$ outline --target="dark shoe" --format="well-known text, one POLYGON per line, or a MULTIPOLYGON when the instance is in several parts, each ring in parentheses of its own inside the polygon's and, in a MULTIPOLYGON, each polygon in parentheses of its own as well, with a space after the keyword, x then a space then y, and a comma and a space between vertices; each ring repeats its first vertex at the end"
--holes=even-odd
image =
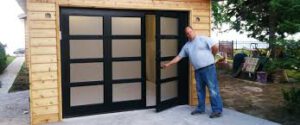
POLYGON ((218 118, 222 116, 222 113, 218 112, 212 112, 209 117, 212 118, 218 118))
POLYGON ((202 114, 205 112, 203 111, 195 110, 191 112, 191 115, 202 114))

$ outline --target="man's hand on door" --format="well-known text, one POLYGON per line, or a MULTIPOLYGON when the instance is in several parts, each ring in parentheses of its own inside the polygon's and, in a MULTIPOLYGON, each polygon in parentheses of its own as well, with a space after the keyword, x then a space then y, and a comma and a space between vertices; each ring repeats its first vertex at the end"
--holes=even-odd
POLYGON ((163 64, 162 63, 161 68, 164 69, 170 66, 168 63, 167 64, 163 64))

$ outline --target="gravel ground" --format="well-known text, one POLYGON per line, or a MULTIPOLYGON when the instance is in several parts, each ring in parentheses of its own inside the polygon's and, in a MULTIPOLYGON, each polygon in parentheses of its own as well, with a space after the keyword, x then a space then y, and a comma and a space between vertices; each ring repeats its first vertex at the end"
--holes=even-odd
POLYGON ((29 92, 27 91, 23 91, 19 92, 6 94, 0 94, 0 125, 27 125, 30 123, 29 120, 29 112, 28 114, 29 108, 29 102, 28 98, 29 96, 29 92))

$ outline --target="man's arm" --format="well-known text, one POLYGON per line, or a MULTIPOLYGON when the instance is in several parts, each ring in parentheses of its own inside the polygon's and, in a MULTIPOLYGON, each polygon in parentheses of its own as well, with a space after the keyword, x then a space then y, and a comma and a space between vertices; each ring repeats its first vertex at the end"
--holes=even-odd
POLYGON ((170 66, 179 62, 182 58, 183 57, 177 56, 174 58, 169 62, 165 64, 161 65, 161 68, 166 68, 170 66))
POLYGON ((218 53, 219 49, 218 44, 216 44, 212 46, 211 49, 212 53, 214 56, 218 53))
POLYGON ((211 51, 214 57, 218 52, 219 50, 219 44, 217 43, 218 42, 208 37, 203 37, 205 38, 209 48, 211 51))

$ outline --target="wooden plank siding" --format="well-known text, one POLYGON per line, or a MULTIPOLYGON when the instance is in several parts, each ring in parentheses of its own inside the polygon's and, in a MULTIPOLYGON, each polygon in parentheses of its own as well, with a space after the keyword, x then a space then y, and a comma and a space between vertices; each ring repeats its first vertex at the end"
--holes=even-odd
POLYGON ((60 110, 60 106, 61 104, 59 100, 60 96, 58 91, 60 91, 58 85, 58 64, 57 54, 58 54, 56 45, 58 44, 56 30, 57 30, 56 23, 56 3, 31 3, 30 0, 27 6, 27 16, 29 32, 29 41, 30 65, 29 69, 30 75, 30 96, 31 118, 31 124, 38 124, 45 123, 53 121, 57 121, 61 119, 60 110))
POLYGON ((30 62, 30 56, 29 52, 30 46, 28 45, 30 45, 29 41, 30 43, 29 38, 29 22, 25 17, 24 21, 25 29, 25 65, 28 69, 30 62))
MULTIPOLYGON (((210 0, 27 0, 27 23, 28 49, 27 47, 28 62, 30 77, 30 104, 31 124, 39 124, 58 121, 62 120, 61 81, 60 47, 59 28, 59 7, 74 7, 97 8, 120 9, 152 10, 169 10, 190 11, 190 25, 194 27, 195 31, 199 34, 203 35, 210 36, 211 22, 210 12, 211 9, 210 0)), ((190 105, 197 105, 197 95, 195 91, 195 82, 191 65, 190 68, 190 91, 190 105)))

